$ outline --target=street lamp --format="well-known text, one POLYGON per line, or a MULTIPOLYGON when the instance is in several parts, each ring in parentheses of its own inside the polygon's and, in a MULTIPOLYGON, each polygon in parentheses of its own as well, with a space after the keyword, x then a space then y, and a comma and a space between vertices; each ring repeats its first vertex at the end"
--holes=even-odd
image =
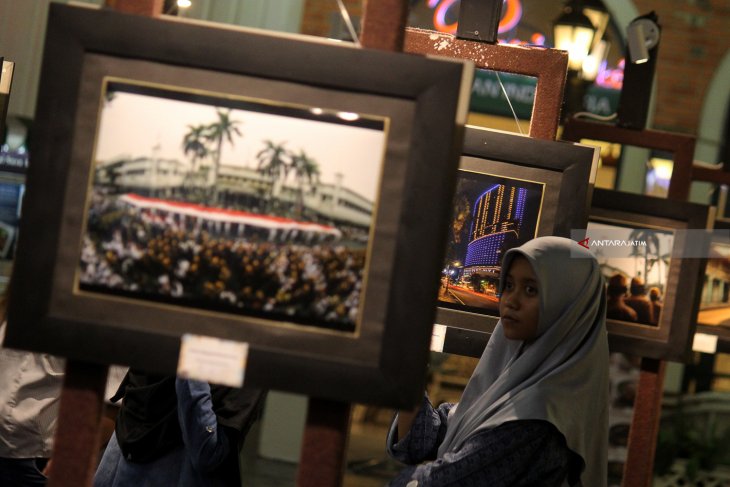
POLYGON ((448 264, 446 270, 446 286, 444 292, 446 294, 448 293, 449 285, 449 281, 456 271, 455 269, 452 269, 452 266, 457 268, 462 264, 458 261, 454 261, 454 262, 448 264))
POLYGON ((591 50, 595 49, 597 44, 600 42, 607 28, 610 18, 610 14, 603 4, 601 0, 583 0, 582 5, 583 3, 582 13, 589 18, 595 29, 594 39, 591 50))
POLYGON ((569 53, 569 60, 568 65, 570 70, 577 71, 581 69, 584 60, 592 47, 596 29, 590 19, 583 12, 583 2, 580 0, 570 0, 564 7, 563 12, 554 22, 554 44, 557 49, 564 50, 569 53))
POLYGON ((596 78, 602 62, 606 59, 610 45, 603 37, 607 29, 610 18, 610 14, 603 4, 602 0, 583 0, 583 14, 589 18, 595 29, 595 32, 590 50, 583 63, 582 70, 582 75, 583 79, 593 82, 596 78))
POLYGON ((600 9, 601 5, 600 0, 569 0, 565 5, 562 13, 554 22, 554 47, 568 52, 568 75, 566 85, 564 115, 567 117, 582 110, 583 106, 583 98, 588 87, 595 79, 598 69, 607 49, 607 44, 601 42, 601 38, 608 22, 608 13, 600 9), (595 18, 599 25, 595 26, 588 14, 595 18))

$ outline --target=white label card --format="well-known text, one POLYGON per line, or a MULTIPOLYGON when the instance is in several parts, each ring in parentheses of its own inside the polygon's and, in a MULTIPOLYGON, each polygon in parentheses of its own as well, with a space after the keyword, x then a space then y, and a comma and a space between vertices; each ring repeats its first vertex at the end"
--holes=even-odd
POLYGON ((436 352, 443 352, 447 327, 443 325, 435 324, 432 331, 432 337, 431 341, 430 350, 436 352))
POLYGON ((234 341, 211 337, 186 334, 181 337, 181 345, 177 373, 181 378, 198 380, 233 387, 242 387, 244 379, 249 347, 248 343, 234 341))
POLYGON ((716 352, 718 340, 718 336, 702 333, 695 333, 694 337, 693 346, 693 351, 698 352, 713 354, 716 352))

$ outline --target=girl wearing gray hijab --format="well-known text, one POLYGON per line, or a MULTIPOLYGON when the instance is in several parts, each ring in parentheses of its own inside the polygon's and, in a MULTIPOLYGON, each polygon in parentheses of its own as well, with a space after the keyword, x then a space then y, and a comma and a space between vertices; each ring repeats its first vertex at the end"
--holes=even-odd
POLYGON ((490 486, 567 486, 606 487, 607 477, 608 411, 608 348, 605 327, 606 300, 603 279, 597 262, 590 252, 571 240, 559 237, 539 237, 505 253, 500 280, 500 320, 457 405, 445 403, 434 409, 426 397, 415 417, 401 413, 395 418, 388 434, 388 452, 395 458, 409 465, 390 483, 389 487, 490 486), (406 434, 399 439, 399 429, 406 434))

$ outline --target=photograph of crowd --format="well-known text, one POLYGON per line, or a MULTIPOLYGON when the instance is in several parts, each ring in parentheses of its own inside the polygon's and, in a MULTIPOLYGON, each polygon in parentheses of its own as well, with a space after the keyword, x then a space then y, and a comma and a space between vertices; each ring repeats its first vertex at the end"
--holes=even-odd
POLYGON ((441 280, 439 305, 447 308, 498 315, 498 287, 502 257, 507 250, 520 245, 536 236, 544 188, 544 184, 460 170, 456 190, 453 215, 449 230, 447 249, 441 280))
POLYGON ((97 133, 93 185, 89 191, 78 274, 79 289, 351 332, 356 331, 366 270, 368 245, 382 169, 387 121, 348 112, 339 112, 323 108, 283 106, 256 100, 226 98, 118 82, 108 82, 97 133))
POLYGON ((589 221, 587 228, 590 248, 598 260, 607 284, 607 319, 653 326, 658 326, 661 315, 671 259, 671 254, 674 238, 673 232, 646 228, 637 228, 589 221), (604 247, 596 245, 596 241, 609 242, 609 246, 604 247))
POLYGON ((699 312, 697 319, 697 324, 730 326, 730 241, 726 238, 717 237, 711 244, 706 266, 699 312))

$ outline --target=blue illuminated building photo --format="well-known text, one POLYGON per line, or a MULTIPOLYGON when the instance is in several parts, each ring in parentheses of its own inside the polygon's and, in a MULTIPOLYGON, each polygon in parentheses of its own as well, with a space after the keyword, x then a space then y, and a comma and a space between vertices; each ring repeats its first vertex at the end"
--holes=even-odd
POLYGON ((536 236, 538 218, 544 189, 542 184, 464 171, 460 171, 454 206, 454 211, 439 296, 440 303, 450 308, 474 310, 490 313, 497 311, 497 285, 500 273, 502 256, 508 249, 518 246, 536 236))

